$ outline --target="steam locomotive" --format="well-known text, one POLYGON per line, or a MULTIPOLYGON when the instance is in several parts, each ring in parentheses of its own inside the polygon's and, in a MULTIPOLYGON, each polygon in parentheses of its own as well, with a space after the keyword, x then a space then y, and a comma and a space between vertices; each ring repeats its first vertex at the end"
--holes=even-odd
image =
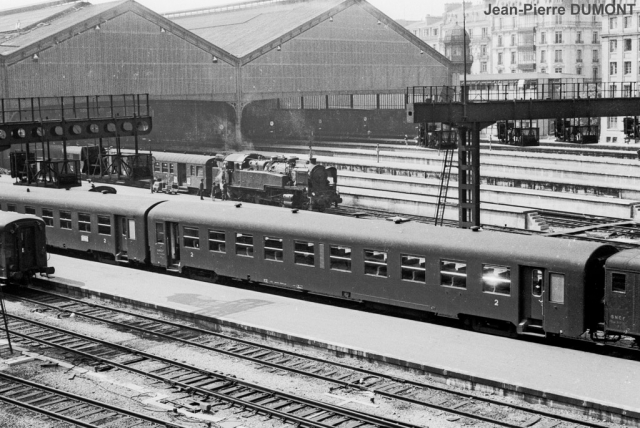
POLYGON ((211 156, 158 152, 153 154, 154 160, 154 175, 156 190, 168 192, 200 193, 200 186, 204 195, 222 197, 222 191, 232 200, 245 201, 293 208, 310 209, 322 211, 332 205, 337 206, 342 201, 337 190, 337 170, 332 167, 327 168, 318 164, 312 158, 308 164, 299 165, 296 157, 287 158, 282 156, 268 158, 258 154, 239 153, 211 156))

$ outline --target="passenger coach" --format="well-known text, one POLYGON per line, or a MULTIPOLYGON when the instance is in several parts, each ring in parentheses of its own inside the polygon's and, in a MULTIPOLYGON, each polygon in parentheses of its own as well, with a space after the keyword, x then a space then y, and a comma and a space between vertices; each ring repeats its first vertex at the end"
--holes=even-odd
POLYGON ((42 218, 46 227, 47 242, 51 247, 93 253, 96 258, 108 257, 119 262, 131 262, 146 263, 148 259, 148 244, 146 232, 146 215, 151 208, 162 201, 157 199, 135 197, 111 194, 94 193, 80 190, 68 191, 40 188, 27 188, 20 186, 3 186, 0 196, 0 206, 2 210, 35 215, 42 218))
POLYGON ((46 274, 54 274, 54 268, 47 265, 45 226, 42 220, 34 216, 21 215, 13 212, 0 212, 0 284, 5 284, 21 282, 30 278, 37 273, 46 274))
POLYGON ((538 334, 549 333, 576 337, 602 322, 602 301, 604 290, 604 259, 617 251, 613 246, 562 239, 436 227, 411 222, 402 224, 331 216, 305 211, 297 212, 249 204, 207 203, 168 201, 150 209, 148 220, 152 264, 196 276, 225 276, 246 279, 271 285, 339 297, 380 303, 460 318, 478 330, 509 327, 521 334, 538 334))

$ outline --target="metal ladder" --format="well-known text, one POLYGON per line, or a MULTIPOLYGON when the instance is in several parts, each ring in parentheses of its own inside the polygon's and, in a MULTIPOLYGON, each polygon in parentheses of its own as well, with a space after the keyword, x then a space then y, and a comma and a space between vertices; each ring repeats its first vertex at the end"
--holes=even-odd
POLYGON ((446 205, 447 195, 451 173, 451 168, 452 168, 454 149, 446 149, 442 167, 441 178, 437 203, 435 218, 435 226, 443 225, 443 222, 446 205))

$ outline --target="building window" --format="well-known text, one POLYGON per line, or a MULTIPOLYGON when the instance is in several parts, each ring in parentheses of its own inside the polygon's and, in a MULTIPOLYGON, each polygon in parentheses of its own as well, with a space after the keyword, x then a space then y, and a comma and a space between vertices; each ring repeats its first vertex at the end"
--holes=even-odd
POLYGON ((564 71, 563 70, 562 68, 555 68, 554 71, 555 73, 560 74, 564 71))
POLYGON ((511 36, 511 46, 515 46, 515 37, 516 37, 513 33, 511 36))
POLYGON ((72 221, 71 212, 69 211, 60 211, 60 228, 63 229, 72 229, 72 221))
POLYGON ((364 262, 365 274, 373 276, 387 277, 387 252, 372 250, 368 250, 364 249, 364 262))
POLYGON ((593 53, 593 62, 599 62, 599 51, 597 50, 593 50, 592 55, 593 53))
POLYGON ((564 274, 558 274, 550 273, 550 296, 549 298, 551 302, 556 303, 563 304, 565 299, 564 297, 565 279, 564 274))
POLYGON ((90 214, 84 213, 78 213, 78 227, 79 231, 87 232, 91 233, 91 221, 90 214))
POLYGON ((466 263, 456 261, 444 260, 440 260, 441 281, 441 285, 451 287, 462 288, 466 289, 466 280, 467 276, 466 269, 466 263))
POLYGON ((516 54, 515 52, 511 52, 511 64, 516 64, 516 54))
POLYGON ((43 208, 42 211, 42 218, 44 221, 46 226, 53 227, 54 220, 53 219, 53 212, 51 209, 43 208))
POLYGON ((506 266, 483 264, 482 288, 483 292, 510 295, 511 280, 510 277, 510 268, 506 266))
POLYGON ((546 50, 541 50, 540 62, 542 63, 546 63, 546 50))
POLYGON ((614 75, 617 74, 617 62, 610 62, 610 75, 614 75))
POLYGON ((352 252, 350 247, 340 246, 330 246, 330 269, 335 270, 347 272, 351 272, 351 256, 352 252))
POLYGON ((497 43, 498 47, 502 47, 502 37, 500 34, 498 37, 498 41, 497 43))
POLYGON ((554 59, 556 63, 560 63, 563 62, 562 55, 563 50, 555 50, 555 57, 554 59))
POLYGON ((487 29, 488 28, 484 27, 482 29, 482 37, 485 38, 487 37, 487 29))
POLYGON ((628 17, 624 17, 624 28, 629 28, 631 24, 631 17, 627 16, 628 17))
POLYGON ((184 233, 183 238, 183 243, 185 248, 190 248, 199 249, 199 230, 196 228, 188 227, 184 227, 183 232, 184 233))
POLYGON ((36 214, 36 209, 34 207, 26 206, 25 207, 25 214, 37 215, 36 214))
POLYGON ((607 128, 609 129, 613 129, 617 128, 617 117, 608 117, 607 120, 607 128))
POLYGON ((498 61, 497 59, 498 65, 502 65, 503 61, 502 63, 502 53, 498 53, 498 61))
POLYGON ((617 49, 617 40, 613 39, 612 41, 611 39, 609 43, 610 47, 610 52, 615 53, 615 52, 617 49))
POLYGON ((632 49, 632 40, 630 39, 624 39, 624 51, 631 51, 632 49))
POLYGON ((576 61, 578 62, 582 62, 582 50, 578 49, 580 50, 577 50, 576 55, 576 61))
POLYGON ((481 62, 481 72, 487 72, 487 62, 481 62))
POLYGON ((545 74, 546 72, 546 68, 541 68, 541 73, 545 74))
POLYGON ((209 240, 209 251, 224 253, 226 252, 225 238, 225 232, 213 230, 208 230, 209 240))
POLYGON ((625 61, 624 64, 624 75, 631 74, 632 67, 631 66, 631 62, 629 61, 625 61))
POLYGON ((439 29, 435 28, 433 30, 433 35, 436 36, 438 35, 438 30, 439 29))
POLYGON ((577 43, 583 43, 582 36, 582 31, 577 31, 576 42, 577 43))
POLYGON ((485 45, 481 45, 481 55, 485 56, 487 53, 487 46, 485 45))
POLYGON ((581 75, 582 75, 582 68, 580 67, 576 67, 576 74, 581 75))
POLYGON ((111 220, 110 216, 100 215, 97 216, 98 224, 98 233, 102 235, 111 235, 111 220))
POLYGON ((555 24, 562 24, 562 15, 558 14, 556 14, 555 17, 555 24))
POLYGON ((278 238, 264 236, 264 259, 269 260, 281 262, 283 261, 283 238, 278 238))
POLYGON ((311 242, 303 241, 294 241, 294 260, 295 264, 302 265, 311 266, 315 266, 315 244, 311 242))
POLYGON ((592 35, 592 44, 598 44, 599 42, 599 35, 598 31, 594 31, 592 35))
POLYGON ((249 257, 253 257, 253 235, 240 233, 236 233, 236 254, 240 256, 249 257))
POLYGON ((541 44, 546 44, 546 32, 541 32, 541 44))
POLYGON ((617 27, 617 18, 614 17, 609 19, 609 28, 612 29, 616 29, 617 27))
POLYGON ((165 227, 164 223, 160 222, 156 223, 156 243, 163 244, 165 243, 165 227))
POLYGON ((407 281, 425 283, 426 278, 425 274, 426 272, 426 268, 425 264, 426 260, 424 257, 412 255, 407 255, 401 254, 401 279, 407 281))
POLYGON ((557 44, 561 44, 563 43, 562 36, 562 31, 556 31, 555 34, 555 43, 557 44))
POLYGON ((612 291, 615 292, 621 293, 625 293, 626 291, 626 276, 625 274, 617 273, 612 273, 611 278, 612 291))

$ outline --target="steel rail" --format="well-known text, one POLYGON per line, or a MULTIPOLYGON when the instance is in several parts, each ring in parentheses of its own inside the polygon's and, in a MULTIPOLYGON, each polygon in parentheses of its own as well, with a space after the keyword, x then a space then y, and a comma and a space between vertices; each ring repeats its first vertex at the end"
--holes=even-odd
MULTIPOLYGON (((117 322, 100 317, 83 313, 79 311, 71 311, 69 306, 61 308, 49 303, 41 302, 20 296, 14 296, 30 303, 40 305, 63 312, 73 313, 99 322, 112 324, 132 329, 147 334, 151 334, 193 346, 247 360, 260 364, 338 384, 342 387, 353 388, 372 392, 381 396, 435 409, 460 416, 492 423, 496 423, 495 419, 487 418, 462 410, 454 409, 386 391, 381 388, 372 388, 365 385, 343 380, 349 377, 334 378, 320 374, 323 370, 314 373, 253 357, 252 354, 259 354, 263 349, 297 358, 333 366, 385 380, 398 383, 404 386, 409 385, 413 387, 442 392, 467 399, 479 401, 528 413, 596 428, 602 428, 606 425, 596 424, 542 410, 537 410, 511 403, 506 403, 487 397, 478 396, 460 391, 455 391, 410 380, 387 375, 337 362, 329 362, 324 359, 256 343, 249 340, 234 338, 224 334, 210 331, 196 327, 188 326, 143 315, 136 314, 125 310, 110 307, 40 290, 34 290, 47 296, 70 301, 77 304, 139 318, 157 323, 216 337, 240 343, 257 349, 245 355, 216 347, 193 342, 189 339, 177 337, 121 322, 117 322)), ((513 428, 521 428, 519 424, 505 423, 501 425, 513 428)), ((389 385, 385 385, 383 389, 391 389, 389 385)), ((245 347, 241 352, 247 352, 245 347)), ((298 367, 306 364, 297 364, 298 367)))
MULTIPOLYGON (((255 392, 242 396, 244 397, 257 393, 264 394, 259 400, 255 398, 251 401, 233 397, 219 392, 191 385, 187 383, 166 378, 148 371, 136 369, 124 364, 79 350, 11 330, 10 333, 26 339, 75 353, 84 357, 96 360, 113 367, 128 371, 176 386, 188 391, 198 392, 205 396, 228 402, 243 408, 249 408, 257 413, 264 413, 271 414, 283 420, 289 420, 306 426, 318 428, 326 428, 334 426, 316 422, 254 403, 265 398, 275 398, 287 401, 291 404, 301 404, 305 407, 317 408, 321 411, 334 413, 338 417, 356 420, 376 426, 394 428, 418 428, 417 425, 382 417, 377 417, 360 412, 304 398, 258 385, 219 373, 216 373, 173 360, 74 332, 68 331, 15 315, 7 316, 26 324, 31 324, 43 329, 82 339, 88 342, 101 345, 129 355, 133 355, 168 365, 155 371, 163 370, 172 366, 211 378, 211 383, 223 382, 216 390, 223 390, 231 386, 240 385, 255 392)), ((60 341, 60 336, 55 336, 56 341, 60 341)), ((87 346, 82 343, 81 347, 87 346)), ((196 383, 201 383, 202 379, 196 383)))
MULTIPOLYGON (((43 391, 66 398, 66 399, 73 400, 120 414, 122 416, 130 417, 153 423, 166 428, 183 428, 184 425, 177 424, 159 419, 122 408, 76 395, 72 393, 10 375, 0 371, 0 379, 4 379, 14 383, 26 385, 34 389, 43 391)), ((83 427, 95 428, 100 426, 89 423, 67 416, 61 415, 53 411, 14 399, 4 396, 4 390, 0 394, 0 400, 5 401, 17 406, 23 407, 38 413, 44 414, 51 417, 83 427)), ((42 400, 40 399, 34 401, 42 400)))

